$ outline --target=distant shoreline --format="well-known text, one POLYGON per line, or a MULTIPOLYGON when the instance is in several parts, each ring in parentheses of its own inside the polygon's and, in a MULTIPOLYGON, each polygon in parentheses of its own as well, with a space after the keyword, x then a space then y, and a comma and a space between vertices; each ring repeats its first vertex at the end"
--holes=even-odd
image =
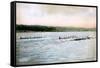
POLYGON ((16 25, 16 32, 72 32, 76 31, 74 32, 78 31, 80 32, 83 31, 96 31, 96 28, 84 28, 70 27, 56 27, 48 26, 34 25, 16 25))
MULTIPOLYGON (((16 31, 16 33, 41 33, 39 32, 43 33, 41 32, 47 33, 45 32, 49 32, 51 31, 28 31, 24 32, 20 31, 16 31)), ((61 31, 64 32, 97 32, 95 31, 61 31)), ((51 32, 53 33, 57 32, 59 31, 54 31, 56 32, 51 32)))

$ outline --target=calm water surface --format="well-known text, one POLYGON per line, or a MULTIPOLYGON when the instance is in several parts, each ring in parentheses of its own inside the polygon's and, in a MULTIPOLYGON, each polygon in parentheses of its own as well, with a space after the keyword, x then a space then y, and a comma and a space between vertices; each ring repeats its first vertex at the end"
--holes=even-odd
POLYGON ((17 33, 16 35, 17 41, 16 39, 17 56, 16 54, 17 60, 17 64, 19 65, 26 64, 24 65, 33 64, 37 64, 54 63, 68 62, 85 61, 91 61, 96 60, 96 32, 26 32, 22 33, 17 33), (85 38, 87 37, 91 37, 90 39, 80 40, 74 40, 72 39, 81 38, 85 38), (59 37, 61 38, 65 38, 63 39, 59 39, 59 37))

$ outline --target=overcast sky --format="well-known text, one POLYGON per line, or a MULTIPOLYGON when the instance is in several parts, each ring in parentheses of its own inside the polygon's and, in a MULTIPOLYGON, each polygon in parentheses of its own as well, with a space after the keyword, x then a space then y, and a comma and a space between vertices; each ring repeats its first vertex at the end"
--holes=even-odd
POLYGON ((33 4, 21 3, 17 3, 17 17, 16 21, 17 19, 17 24, 30 25, 38 25, 53 26, 58 26, 71 27, 75 27, 90 28, 95 28, 96 26, 96 8, 94 7, 83 7, 71 6, 51 5, 37 4, 33 4))

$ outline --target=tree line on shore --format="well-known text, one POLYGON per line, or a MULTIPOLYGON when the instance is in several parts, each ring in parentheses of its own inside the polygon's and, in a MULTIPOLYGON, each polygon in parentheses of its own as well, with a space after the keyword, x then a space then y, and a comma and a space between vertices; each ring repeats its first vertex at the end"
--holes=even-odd
POLYGON ((93 28, 83 28, 69 27, 58 27, 54 26, 56 27, 51 26, 47 26, 35 25, 16 25, 16 31, 19 32, 24 32, 33 31, 38 32, 36 31, 42 32, 46 32, 44 31, 51 32, 57 32, 55 31, 59 32, 70 31, 95 31, 97 29, 93 28))

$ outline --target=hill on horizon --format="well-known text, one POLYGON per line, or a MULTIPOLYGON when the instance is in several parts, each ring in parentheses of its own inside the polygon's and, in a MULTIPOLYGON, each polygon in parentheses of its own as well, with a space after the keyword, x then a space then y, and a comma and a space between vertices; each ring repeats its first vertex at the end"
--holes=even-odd
POLYGON ((60 27, 54 26, 56 27, 52 26, 48 26, 36 25, 16 25, 16 31, 19 32, 26 32, 30 31, 39 32, 43 32, 41 31, 46 32, 44 31, 51 32, 58 32, 71 31, 95 31, 97 29, 95 28, 87 28, 73 27, 60 27))

